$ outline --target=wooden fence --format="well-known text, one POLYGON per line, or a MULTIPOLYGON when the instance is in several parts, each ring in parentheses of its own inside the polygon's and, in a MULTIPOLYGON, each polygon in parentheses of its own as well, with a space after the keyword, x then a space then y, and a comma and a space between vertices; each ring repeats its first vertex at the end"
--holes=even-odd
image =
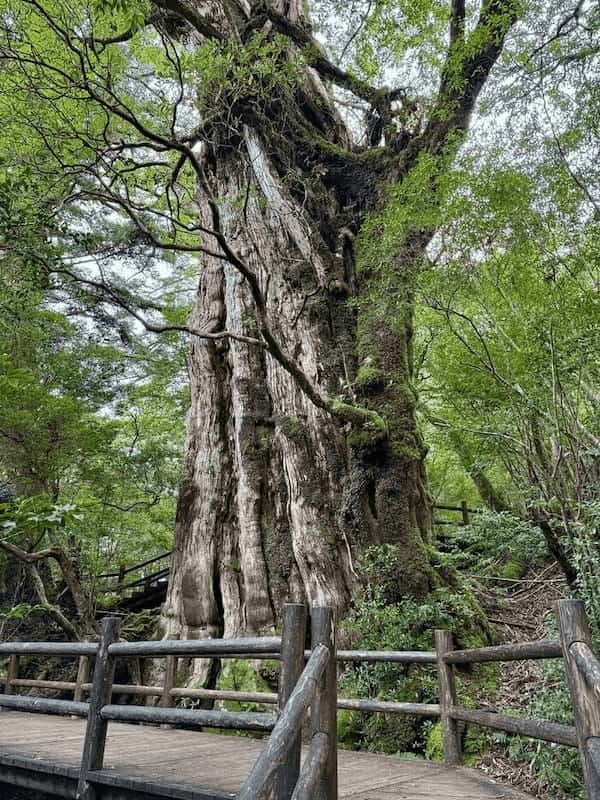
MULTIPOLYGON (((466 525, 470 524, 471 516, 473 514, 481 513, 485 509, 477 508, 470 508, 466 500, 462 500, 459 505, 455 505, 443 503, 434 503, 433 506, 434 511, 438 510, 446 512, 451 512, 460 514, 460 520, 459 525, 466 525)), ((434 525, 453 525, 458 524, 453 520, 434 519, 434 525)))
POLYGON ((154 557, 128 567, 123 566, 117 571, 103 573, 98 576, 100 594, 116 594, 120 600, 133 600, 137 597, 150 597, 154 594, 164 594, 170 571, 170 559, 172 551, 166 551, 154 557))
POLYGON ((88 788, 107 779, 102 767, 107 724, 109 720, 158 723, 189 728, 211 727, 264 732, 271 734, 238 797, 242 800, 266 798, 274 783, 276 800, 311 800, 320 784, 319 797, 337 799, 336 710, 417 715, 441 719, 445 762, 452 766, 462 762, 460 723, 468 723, 580 749, 584 779, 589 800, 600 800, 600 662, 591 650, 591 636, 582 602, 562 599, 557 606, 560 638, 464 650, 454 650, 452 636, 446 631, 435 631, 435 651, 344 651, 335 649, 335 633, 330 609, 311 609, 311 650, 304 650, 307 611, 300 605, 284 606, 282 638, 137 642, 118 642, 119 619, 105 618, 100 643, 51 644, 47 643, 0 643, 0 655, 10 655, 0 707, 29 711, 87 717, 87 729, 80 773, 80 790, 83 800, 90 796, 88 788), (457 705, 457 666, 477 663, 562 658, 566 667, 575 723, 574 727, 540 719, 516 717, 457 705), (337 698, 336 663, 377 663, 436 664, 439 688, 439 704, 337 698), (275 659, 281 662, 278 694, 182 688, 174 686, 178 657, 275 659), (26 680, 18 677, 20 655, 41 654, 80 657, 76 682, 26 680), (113 683, 116 658, 166 657, 165 683, 161 686, 120 685, 113 683), (277 705, 277 713, 173 708, 178 699, 183 698, 225 700, 277 705), (19 688, 53 689, 74 692, 73 701, 14 695, 19 688), (112 694, 158 697, 159 706, 112 705, 112 694), (300 747, 304 721, 310 707, 309 753, 300 771, 300 747), (89 682, 90 658, 95 658, 93 681, 89 682), (81 701, 86 691, 90 693, 89 704, 81 701))

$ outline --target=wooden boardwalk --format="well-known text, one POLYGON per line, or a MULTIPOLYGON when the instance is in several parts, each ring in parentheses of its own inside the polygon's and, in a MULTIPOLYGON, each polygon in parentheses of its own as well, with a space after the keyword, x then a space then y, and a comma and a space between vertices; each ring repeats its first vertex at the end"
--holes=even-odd
MULTIPOLYGON (((177 788, 210 788, 225 797, 235 795, 256 759, 264 740, 117 723, 110 723, 104 770, 129 777, 133 787, 137 779, 152 781, 164 797, 177 797, 177 788)), ((528 796, 508 787, 497 784, 473 770, 447 767, 436 763, 373 754, 339 751, 340 798, 355 800, 489 800, 527 800, 528 796)), ((55 774, 72 780, 78 774, 86 721, 3 710, 0 714, 0 781, 25 757, 52 764, 55 774)), ((199 800, 210 795, 198 790, 199 800)))

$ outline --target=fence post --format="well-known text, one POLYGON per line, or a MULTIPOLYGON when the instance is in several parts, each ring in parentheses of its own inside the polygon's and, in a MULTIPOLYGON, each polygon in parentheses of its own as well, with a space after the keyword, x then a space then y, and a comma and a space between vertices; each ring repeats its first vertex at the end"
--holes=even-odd
POLYGON ((442 630, 435 630, 435 643, 439 693, 440 713, 443 736, 444 761, 447 765, 452 766, 460 764, 462 760, 461 744, 457 721, 452 718, 449 713, 451 706, 456 705, 456 692, 454 672, 453 666, 445 662, 443 656, 454 649, 452 634, 448 631, 442 630))
MULTIPOLYGON (((76 686, 74 690, 73 700, 76 702, 83 702, 85 694, 83 687, 84 684, 89 683, 90 671, 90 657, 84 655, 79 658, 77 675, 76 678, 76 686)), ((71 719, 76 719, 78 718, 72 715, 71 719)))
POLYGON ((335 629, 332 609, 328 607, 313 607, 311 611, 311 645, 313 649, 319 644, 325 644, 330 650, 330 659, 320 683, 318 692, 311 708, 311 734, 322 733, 328 735, 328 755, 323 776, 316 794, 316 800, 338 800, 337 749, 337 678, 335 629))
MULTIPOLYGON (((19 663, 19 656, 13 653, 9 658, 9 662, 7 668, 6 678, 4 684, 4 694, 12 694, 13 690, 11 684, 18 677, 19 663)), ((0 707, 0 713, 5 710, 0 707)))
MULTIPOLYGON (((168 708, 173 706, 173 698, 170 691, 174 688, 176 682, 177 664, 177 657, 174 655, 168 655, 166 658, 165 672, 164 676, 162 693, 158 705, 164 708, 168 708)), ((160 726, 163 729, 168 729, 174 726, 164 724, 160 726)), ((179 636, 173 638, 179 638, 179 636)))
POLYGON ((117 581, 116 592, 119 595, 121 595, 123 591, 123 585, 125 580, 126 570, 125 565, 120 565, 119 570, 117 581))
POLYGON ((587 684, 576 663, 571 652, 572 645, 581 642, 591 647, 592 641, 590 629, 583 602, 576 600, 560 600, 557 605, 557 618, 567 677, 574 715, 575 727, 582 765, 585 787, 589 800, 600 800, 600 767, 596 768, 593 761, 592 751, 597 749, 600 742, 600 704, 593 691, 587 684))
POLYGON ((162 693, 159 702, 159 707, 168 708, 173 706, 173 698, 171 695, 171 691, 174 687, 176 682, 177 658, 175 655, 170 655, 166 657, 166 663, 164 679, 162 693))
POLYGON ((14 693, 12 682, 18 678, 19 666, 19 656, 16 654, 12 654, 9 659, 5 687, 5 693, 10 694, 14 693))
POLYGON ((94 800, 95 794, 94 788, 87 780, 89 773, 101 769, 103 764, 108 722, 102 719, 101 714, 102 707, 110 703, 111 699, 115 668, 115 658, 109 655, 108 650, 110 644, 118 641, 121 621, 119 617, 105 617, 102 621, 101 634, 98 651, 95 658, 93 678, 89 702, 88 716, 79 777, 76 796, 77 800, 94 800))
MULTIPOLYGON (((307 614, 305 604, 286 604, 283 608, 282 641, 278 701, 278 712, 281 714, 304 668, 304 651, 306 634, 307 614)), ((302 735, 300 730, 285 761, 280 768, 277 777, 276 800, 290 800, 297 782, 300 771, 301 745, 302 735)))
POLYGON ((469 516, 468 505, 466 500, 462 500, 461 505, 462 521, 464 526, 469 525, 469 520, 470 522, 469 516))

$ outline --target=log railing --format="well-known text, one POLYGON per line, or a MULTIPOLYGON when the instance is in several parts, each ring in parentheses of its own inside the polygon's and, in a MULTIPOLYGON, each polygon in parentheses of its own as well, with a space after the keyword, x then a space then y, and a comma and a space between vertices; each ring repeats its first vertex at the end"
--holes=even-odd
POLYGON ((464 650, 454 649, 452 637, 447 631, 435 631, 435 651, 335 651, 330 609, 311 609, 311 650, 305 650, 306 611, 303 605, 285 606, 281 638, 144 642, 116 642, 118 627, 113 619, 104 620, 102 643, 58 644, 0 643, 0 655, 10 655, 0 707, 88 717, 87 741, 99 743, 84 753, 81 774, 92 782, 102 763, 103 741, 108 720, 148 722, 187 727, 217 727, 273 732, 239 797, 266 797, 275 779, 277 800, 310 800, 320 783, 319 797, 334 800, 337 796, 335 733, 337 708, 369 713, 406 714, 439 718, 442 724, 445 762, 449 765, 461 764, 461 722, 579 748, 583 766, 584 781, 589 800, 600 800, 600 663, 591 649, 591 637, 582 602, 564 599, 558 602, 559 639, 537 641, 464 650), (456 693, 457 667, 466 664, 553 658, 564 658, 574 713, 574 727, 547 720, 518 717, 458 706, 456 693), (374 699, 336 698, 336 663, 379 663, 436 664, 440 698, 438 704, 382 701, 374 699), (178 657, 278 659, 281 663, 278 694, 175 687, 175 676, 178 657), (39 681, 18 678, 19 656, 38 653, 80 657, 77 682, 39 681), (114 662, 116 658, 165 657, 169 660, 163 687, 113 684, 114 662), (234 701, 278 706, 278 714, 173 708, 179 698, 234 701), (12 695, 19 688, 50 688, 74 692, 74 701, 12 695), (112 695, 158 696, 161 705, 154 707, 111 704, 112 695), (300 766, 301 721, 310 705, 310 741, 302 772, 300 766), (94 682, 88 683, 89 660, 95 656, 94 682), (90 693, 90 704, 80 701, 85 693, 90 693))
POLYGON ((5 690, 0 696, 0 709, 87 718, 77 791, 78 800, 94 800, 102 783, 118 784, 119 776, 103 768, 108 723, 112 721, 161 724, 191 729, 215 728, 271 734, 239 796, 249 798, 267 798, 276 779, 278 800, 311 800, 320 784, 323 800, 337 800, 336 711, 336 684, 334 634, 331 609, 317 608, 312 609, 312 649, 305 667, 306 608, 300 605, 289 605, 284 608, 282 637, 125 642, 119 641, 120 620, 116 617, 103 618, 100 642, 62 643, 0 642, 0 657, 9 655, 8 671, 0 680, 5 690), (172 707, 177 696, 198 696, 194 690, 175 693, 176 658, 276 658, 281 664, 277 713, 232 711, 216 709, 191 709, 172 707), (19 658, 32 655, 80 657, 76 682, 38 680, 19 678, 19 658), (167 657, 166 684, 162 687, 114 684, 117 658, 167 657), (163 701, 157 706, 121 705, 112 703, 113 694, 156 695, 163 701), (73 701, 14 694, 18 688, 51 689, 74 692, 73 701), (308 760, 300 771, 300 752, 303 717, 311 706, 311 739, 308 760), (87 682, 91 657, 94 661, 92 683, 87 682), (87 691, 89 703, 74 699, 87 691))
POLYGON ((165 586, 170 572, 170 563, 171 551, 166 551, 156 556, 128 567, 123 566, 117 571, 111 571, 98 575, 99 589, 100 594, 117 594, 120 598, 131 597, 136 590, 143 593, 162 582, 165 586), (128 578, 133 575, 133 579, 128 578))
POLYGON ((563 601, 558 603, 558 620, 562 649, 574 714, 576 736, 582 762, 584 781, 590 800, 600 800, 600 662, 593 652, 591 634, 583 603, 575 601, 563 601))
MULTIPOLYGON (((444 503, 434 503, 432 507, 434 510, 438 510, 446 512, 451 512, 460 513, 461 517, 460 525, 469 525, 471 514, 481 513, 484 510, 480 508, 469 508, 468 504, 466 500, 462 500, 459 505, 455 505, 444 503)), ((434 525, 453 525, 457 523, 450 520, 442 519, 434 519, 434 525)))

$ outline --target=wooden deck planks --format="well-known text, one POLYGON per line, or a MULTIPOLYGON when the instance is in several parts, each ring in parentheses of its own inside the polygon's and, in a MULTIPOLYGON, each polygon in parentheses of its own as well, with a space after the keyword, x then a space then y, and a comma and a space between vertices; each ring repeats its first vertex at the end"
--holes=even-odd
MULTIPOLYGON (((153 780, 209 787, 235 793, 250 771, 264 740, 115 723, 110 723, 104 767, 122 774, 153 780)), ((458 768, 447 768, 437 763, 341 750, 338 759, 340 798, 347 800, 426 800, 439 796, 447 800, 527 800, 527 796, 510 788, 497 785, 475 771, 458 768)), ((85 726, 85 721, 16 712, 1 711, 0 716, 0 751, 73 766, 79 766, 85 726)))

